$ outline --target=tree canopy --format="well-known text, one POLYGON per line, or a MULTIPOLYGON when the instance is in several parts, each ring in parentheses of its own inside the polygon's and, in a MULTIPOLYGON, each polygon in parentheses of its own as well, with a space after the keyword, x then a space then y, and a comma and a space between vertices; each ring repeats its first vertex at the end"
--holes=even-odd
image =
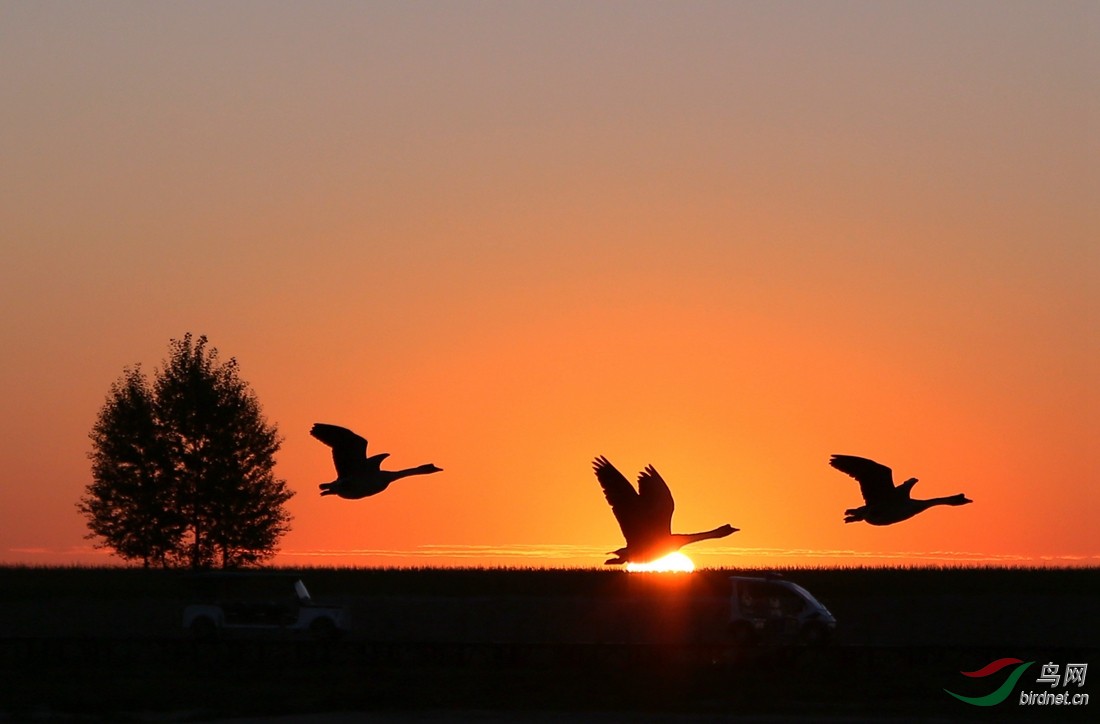
POLYGON ((275 456, 281 444, 276 427, 266 422, 256 395, 240 377, 236 359, 223 362, 204 335, 194 339, 191 334, 170 341, 168 357, 150 380, 139 365, 127 369, 111 386, 90 434, 92 478, 77 506, 98 546, 111 548, 121 558, 165 567, 232 568, 258 563, 274 555, 279 540, 289 529, 290 517, 284 506, 294 493, 274 474, 275 456))

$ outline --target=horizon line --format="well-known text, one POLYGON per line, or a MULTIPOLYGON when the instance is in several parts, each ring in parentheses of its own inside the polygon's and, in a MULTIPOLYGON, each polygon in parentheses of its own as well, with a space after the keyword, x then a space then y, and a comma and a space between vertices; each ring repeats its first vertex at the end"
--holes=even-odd
MULTIPOLYGON (((951 562, 1021 564, 1065 564, 1100 563, 1100 553, 1086 554, 1006 554, 971 551, 936 550, 930 551, 872 551, 868 550, 715 546, 690 551, 690 555, 694 560, 724 558, 833 559, 854 561, 879 560, 912 560, 930 562, 951 562)), ((381 558, 414 560, 499 558, 531 561, 575 561, 582 558, 601 558, 608 553, 607 547, 577 544, 423 544, 410 549, 370 548, 331 549, 325 548, 278 550, 271 560, 282 558, 381 558)), ((7 547, 5 554, 38 557, 80 556, 104 560, 115 558, 121 562, 110 549, 87 546, 74 546, 56 549, 38 546, 7 547)), ((0 565, 19 565, 19 561, 0 561, 0 565)))

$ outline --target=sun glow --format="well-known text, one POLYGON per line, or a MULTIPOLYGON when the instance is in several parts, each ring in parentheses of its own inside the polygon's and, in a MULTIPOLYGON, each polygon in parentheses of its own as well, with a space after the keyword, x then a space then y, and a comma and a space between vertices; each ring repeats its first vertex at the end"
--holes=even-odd
POLYGON ((630 572, 691 572, 695 570, 694 562, 684 554, 679 552, 674 552, 656 560, 646 563, 626 563, 626 570, 630 572))

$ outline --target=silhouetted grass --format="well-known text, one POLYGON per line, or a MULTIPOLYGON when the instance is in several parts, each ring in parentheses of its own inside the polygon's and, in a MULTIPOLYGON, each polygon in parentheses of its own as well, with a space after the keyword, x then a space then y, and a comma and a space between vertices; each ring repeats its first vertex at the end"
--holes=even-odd
POLYGON ((1049 594, 1100 595, 1100 567, 1061 568, 1033 567, 999 567, 904 566, 894 567, 794 568, 777 570, 781 574, 800 583, 821 597, 833 594, 846 594, 856 590, 891 596, 921 595, 934 591, 948 591, 962 595, 989 594, 1012 594, 1041 591, 1049 594))
MULTIPOLYGON (((255 570, 300 573, 315 596, 411 595, 416 596, 574 596, 656 593, 667 591, 717 596, 727 589, 729 575, 766 575, 759 569, 702 569, 690 574, 634 574, 616 569, 464 568, 424 568, 280 567, 255 570)), ((920 567, 777 568, 767 571, 798 582, 823 599, 859 592, 893 596, 919 595, 932 591, 949 591, 961 594, 1014 594, 1022 591, 1100 596, 1100 568, 994 567, 920 567)), ((114 599, 187 597, 193 573, 188 571, 121 567, 60 567, 0 566, 0 601, 59 598, 114 599)))
POLYGON ((187 573, 183 571, 129 567, 88 567, 10 566, 0 568, 0 600, 46 600, 58 598, 125 599, 138 597, 175 598, 183 594, 187 573))

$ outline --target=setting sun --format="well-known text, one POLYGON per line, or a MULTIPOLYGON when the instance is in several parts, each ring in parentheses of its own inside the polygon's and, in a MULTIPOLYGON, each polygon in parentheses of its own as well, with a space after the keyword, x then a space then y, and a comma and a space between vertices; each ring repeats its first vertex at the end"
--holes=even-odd
POLYGON ((625 566, 628 572, 693 572, 695 568, 693 561, 682 552, 675 552, 648 563, 629 563, 625 566))

